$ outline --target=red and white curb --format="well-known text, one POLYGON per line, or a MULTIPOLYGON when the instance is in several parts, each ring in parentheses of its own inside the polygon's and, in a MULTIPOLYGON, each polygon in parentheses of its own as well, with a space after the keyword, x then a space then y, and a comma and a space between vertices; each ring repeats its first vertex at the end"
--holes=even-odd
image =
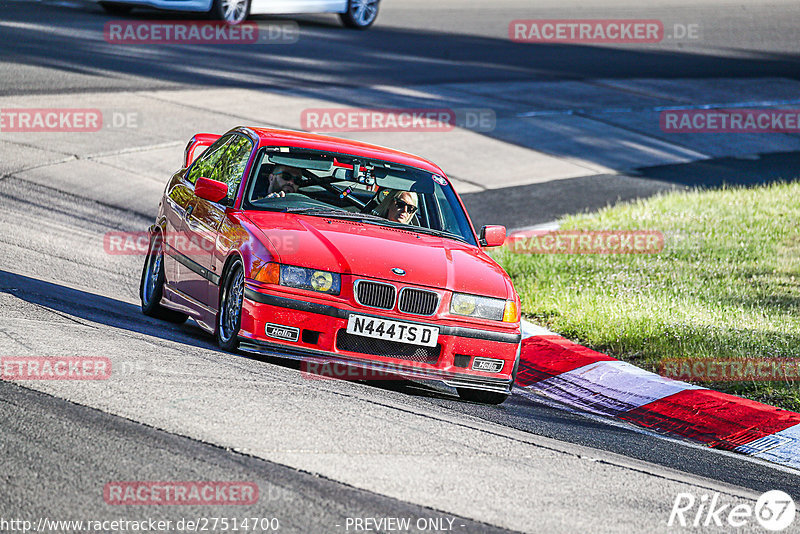
POLYGON ((800 414, 742 398, 660 376, 579 345, 543 328, 523 321, 523 336, 520 364, 516 383, 519 393, 534 400, 544 397, 576 409, 621 420, 665 434, 689 439, 716 448, 733 451, 795 468, 800 470, 800 414))

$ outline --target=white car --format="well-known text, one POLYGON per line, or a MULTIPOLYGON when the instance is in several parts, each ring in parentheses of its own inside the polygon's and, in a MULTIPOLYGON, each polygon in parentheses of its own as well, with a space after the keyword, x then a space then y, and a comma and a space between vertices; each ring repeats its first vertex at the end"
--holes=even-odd
POLYGON ((250 14, 294 14, 317 13, 338 13, 342 21, 346 26, 357 29, 366 29, 372 25, 377 17, 380 0, 126 0, 122 2, 102 0, 98 1, 103 9, 112 14, 124 14, 136 7, 140 7, 189 12, 207 13, 215 18, 234 24, 244 21, 250 14))

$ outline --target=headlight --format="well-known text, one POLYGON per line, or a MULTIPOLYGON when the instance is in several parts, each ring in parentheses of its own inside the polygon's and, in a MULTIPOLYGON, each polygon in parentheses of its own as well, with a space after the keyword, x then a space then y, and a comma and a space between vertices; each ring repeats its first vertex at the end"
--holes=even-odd
POLYGON ((293 266, 280 265, 280 285, 316 291, 331 294, 338 295, 340 291, 341 285, 340 275, 336 273, 293 266))
POLYGON ((450 313, 457 315, 468 316, 500 321, 505 320, 507 301, 505 300, 459 293, 454 293, 451 300, 450 307, 450 313))

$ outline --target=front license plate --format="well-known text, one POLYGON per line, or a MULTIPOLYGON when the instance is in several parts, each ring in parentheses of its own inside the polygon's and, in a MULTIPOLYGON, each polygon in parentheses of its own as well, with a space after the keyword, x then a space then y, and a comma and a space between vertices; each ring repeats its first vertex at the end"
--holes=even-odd
POLYGON ((346 333, 367 337, 410 344, 433 347, 437 344, 439 328, 426 326, 357 315, 349 315, 346 333))

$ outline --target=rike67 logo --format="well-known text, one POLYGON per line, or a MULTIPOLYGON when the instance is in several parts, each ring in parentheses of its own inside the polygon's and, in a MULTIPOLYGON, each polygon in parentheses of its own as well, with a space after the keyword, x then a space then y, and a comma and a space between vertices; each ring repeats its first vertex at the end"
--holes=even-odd
POLYGON ((773 490, 765 493, 759 497, 754 506, 749 503, 724 503, 717 491, 711 495, 704 494, 698 498, 691 493, 681 493, 676 496, 667 524, 670 527, 702 528, 714 526, 737 529, 743 527, 759 526, 768 531, 783 531, 793 524, 796 514, 796 506, 791 496, 781 490, 773 490))

